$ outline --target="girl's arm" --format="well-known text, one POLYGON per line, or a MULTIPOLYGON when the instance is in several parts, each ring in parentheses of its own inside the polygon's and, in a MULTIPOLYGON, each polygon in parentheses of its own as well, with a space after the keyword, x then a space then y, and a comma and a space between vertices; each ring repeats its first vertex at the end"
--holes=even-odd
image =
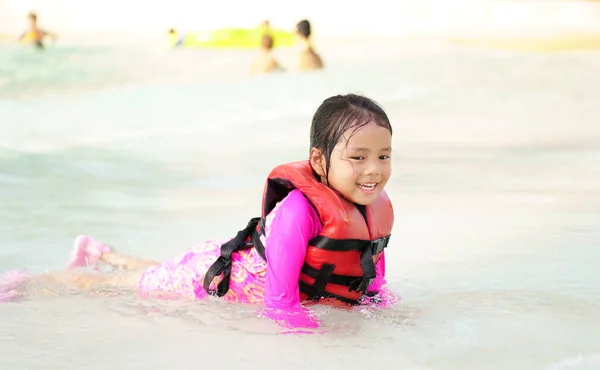
POLYGON ((385 273, 385 252, 382 252, 380 258, 376 264, 376 277, 370 285, 367 290, 369 292, 377 292, 381 290, 386 284, 385 273))
POLYGON ((288 327, 317 327, 318 324, 314 318, 310 317, 308 310, 300 305, 299 279, 309 241, 318 235, 321 231, 322 227, 317 213, 309 202, 300 191, 294 190, 272 211, 273 215, 268 218, 266 226, 266 240, 265 245, 267 261, 267 269, 264 296, 264 301, 266 308, 265 315, 277 321, 281 325, 288 327))

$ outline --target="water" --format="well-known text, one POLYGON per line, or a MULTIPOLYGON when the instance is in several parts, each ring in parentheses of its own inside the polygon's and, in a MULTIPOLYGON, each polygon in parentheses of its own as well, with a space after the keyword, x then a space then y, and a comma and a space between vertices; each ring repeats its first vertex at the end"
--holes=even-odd
MULTIPOLYGON (((193 303, 144 301, 126 294, 88 294, 38 298, 0 305, 0 369, 133 369, 185 369, 214 366, 279 368, 284 359, 289 369, 320 368, 358 369, 366 367, 416 369, 600 369, 600 248, 600 104, 600 53, 535 54, 479 51, 411 40, 374 40, 357 45, 345 42, 319 44, 328 70, 311 74, 287 74, 248 78, 245 73, 253 52, 168 51, 144 46, 62 47, 43 53, 5 46, 0 53, 0 273, 21 266, 35 273, 63 268, 76 234, 89 234, 126 252, 154 259, 168 258, 201 240, 230 236, 258 212, 264 177, 275 164, 307 157, 309 117, 323 99, 335 93, 361 92, 383 103, 394 126, 394 174, 387 188, 395 205, 396 222, 387 260, 389 286, 404 297, 402 303, 388 310, 347 312, 318 309, 325 333, 305 336, 281 335, 281 328, 254 315, 255 307, 237 306, 214 300, 193 303)), ((278 53, 288 66, 293 59, 292 51, 278 53)))

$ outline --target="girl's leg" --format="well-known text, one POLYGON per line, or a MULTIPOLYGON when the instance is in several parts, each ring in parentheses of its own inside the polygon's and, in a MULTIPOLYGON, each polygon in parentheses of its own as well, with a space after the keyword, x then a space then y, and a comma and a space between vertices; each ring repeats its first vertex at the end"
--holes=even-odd
POLYGON ((95 288, 115 288, 119 290, 133 291, 137 291, 142 276, 146 269, 142 268, 135 270, 120 271, 109 275, 96 273, 91 273, 67 270, 31 276, 21 271, 10 271, 3 276, 0 276, 0 303, 14 300, 25 296, 46 295, 60 295, 61 293, 54 290, 53 288, 61 288, 69 290, 89 290, 95 288))
POLYGON ((40 284, 50 284, 67 288, 85 290, 92 289, 98 287, 110 287, 130 290, 137 289, 139 281, 145 269, 139 269, 135 270, 125 271, 109 275, 74 271, 60 271, 51 273, 47 273, 31 277, 29 283, 40 284))
POLYGON ((104 253, 100 256, 100 260, 111 265, 121 269, 132 270, 143 268, 147 268, 156 265, 160 264, 160 262, 141 259, 133 256, 122 254, 112 249, 108 252, 104 253))
POLYGON ((114 249, 95 240, 87 236, 80 235, 75 239, 73 252, 67 266, 69 268, 91 265, 99 261, 107 263, 119 269, 132 270, 140 268, 148 267, 159 264, 159 262, 146 260, 120 253, 114 249))

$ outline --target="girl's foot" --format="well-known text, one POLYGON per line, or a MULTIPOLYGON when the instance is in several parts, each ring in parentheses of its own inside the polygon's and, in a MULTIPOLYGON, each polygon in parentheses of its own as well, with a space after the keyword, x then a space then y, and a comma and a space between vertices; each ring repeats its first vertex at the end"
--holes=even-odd
POLYGON ((71 254, 71 256, 67 264, 67 268, 81 267, 95 264, 100 258, 102 254, 110 251, 110 247, 96 241, 90 237, 82 235, 78 235, 74 242, 74 248, 71 254))
POLYGON ((4 276, 0 277, 0 302, 7 302, 19 298, 19 294, 16 289, 17 285, 30 276, 22 270, 13 270, 5 273, 4 276))

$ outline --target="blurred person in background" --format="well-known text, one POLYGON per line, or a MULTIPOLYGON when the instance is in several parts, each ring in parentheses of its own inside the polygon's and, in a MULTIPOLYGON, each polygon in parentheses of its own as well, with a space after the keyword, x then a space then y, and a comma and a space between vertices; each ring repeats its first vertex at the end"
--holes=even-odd
POLYGON ((250 68, 249 74, 253 74, 260 73, 258 74, 276 72, 284 70, 277 61, 274 57, 272 53, 273 43, 273 38, 270 34, 265 34, 261 37, 260 54, 253 62, 250 68))
POLYGON ((179 34, 175 29, 171 28, 168 32, 168 36, 169 42, 170 47, 176 47, 181 46, 183 45, 184 37, 180 35, 179 34))
POLYGON ((299 40, 301 46, 301 50, 298 59, 298 70, 302 71, 315 70, 324 68, 323 62, 320 56, 315 51, 310 40, 311 32, 311 23, 305 19, 299 22, 296 26, 296 34, 299 40))
POLYGON ((38 27, 37 18, 37 14, 34 12, 30 12, 28 15, 29 28, 24 32, 20 36, 18 40, 20 42, 32 44, 39 49, 44 49, 44 44, 43 42, 45 37, 50 37, 55 44, 58 35, 51 32, 46 31, 38 27))

